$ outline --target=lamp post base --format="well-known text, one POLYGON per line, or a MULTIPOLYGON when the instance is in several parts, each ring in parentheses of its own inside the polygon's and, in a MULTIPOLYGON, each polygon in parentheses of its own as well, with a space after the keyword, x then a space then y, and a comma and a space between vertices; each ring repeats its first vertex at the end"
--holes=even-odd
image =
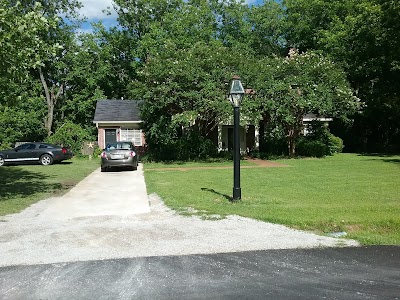
POLYGON ((234 187, 233 190, 233 196, 232 201, 240 201, 241 199, 241 188, 239 187, 234 187))

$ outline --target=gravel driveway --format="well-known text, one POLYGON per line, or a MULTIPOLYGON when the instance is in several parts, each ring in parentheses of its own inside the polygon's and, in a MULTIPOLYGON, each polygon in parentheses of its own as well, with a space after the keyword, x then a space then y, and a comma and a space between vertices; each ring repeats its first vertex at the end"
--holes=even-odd
POLYGON ((102 173, 98 169, 86 178, 64 196, 40 201, 18 214, 6 216, 0 219, 0 266, 55 263, 119 258, 176 255, 219 253, 256 250, 348 246, 358 246, 357 241, 320 236, 311 233, 290 229, 284 226, 261 222, 246 218, 233 216, 220 220, 202 220, 197 217, 180 216, 165 206, 160 198, 155 194, 147 196, 145 187, 142 164, 136 172, 110 172, 102 173))

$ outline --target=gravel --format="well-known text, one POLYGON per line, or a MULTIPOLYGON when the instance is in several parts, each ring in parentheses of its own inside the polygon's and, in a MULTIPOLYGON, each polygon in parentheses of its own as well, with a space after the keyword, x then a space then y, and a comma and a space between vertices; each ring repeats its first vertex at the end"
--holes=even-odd
POLYGON ((229 216, 223 220, 214 215, 215 220, 204 220, 196 216, 182 216, 166 207, 163 202, 155 193, 149 196, 151 213, 126 216, 91 216, 66 219, 51 219, 45 214, 40 214, 56 199, 51 198, 40 202, 17 214, 4 217, 0 220, 0 266, 43 264, 121 258, 220 253, 272 249, 284 249, 303 248, 359 246, 357 242, 353 240, 316 235, 312 233, 290 229, 285 226, 262 222, 247 218, 236 216, 229 216))

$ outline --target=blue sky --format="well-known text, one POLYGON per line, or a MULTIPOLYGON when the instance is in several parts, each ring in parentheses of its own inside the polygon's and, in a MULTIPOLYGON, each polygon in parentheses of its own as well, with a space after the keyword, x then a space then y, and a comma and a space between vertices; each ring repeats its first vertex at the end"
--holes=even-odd
MULTIPOLYGON (((108 27, 116 24, 116 19, 117 17, 115 11, 112 9, 113 5, 113 0, 81 0, 83 7, 80 11, 80 14, 88 18, 88 22, 82 26, 82 32, 90 32, 91 30, 90 22, 94 22, 102 20, 104 25, 108 27), (107 7, 111 8, 112 14, 108 16, 102 11, 108 8, 107 7)), ((262 0, 245 0, 249 4, 259 4, 263 2, 262 0)))

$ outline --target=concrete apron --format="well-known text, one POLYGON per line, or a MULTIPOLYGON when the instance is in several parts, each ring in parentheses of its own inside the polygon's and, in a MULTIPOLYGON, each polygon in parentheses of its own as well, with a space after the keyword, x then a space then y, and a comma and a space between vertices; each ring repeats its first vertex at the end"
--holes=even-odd
POLYGON ((126 171, 128 170, 102 172, 98 169, 84 179, 62 197, 52 199, 45 210, 39 216, 48 219, 64 220, 81 217, 98 216, 125 216, 148 213, 150 212, 149 202, 143 174, 143 165, 140 164, 137 171, 126 171))

